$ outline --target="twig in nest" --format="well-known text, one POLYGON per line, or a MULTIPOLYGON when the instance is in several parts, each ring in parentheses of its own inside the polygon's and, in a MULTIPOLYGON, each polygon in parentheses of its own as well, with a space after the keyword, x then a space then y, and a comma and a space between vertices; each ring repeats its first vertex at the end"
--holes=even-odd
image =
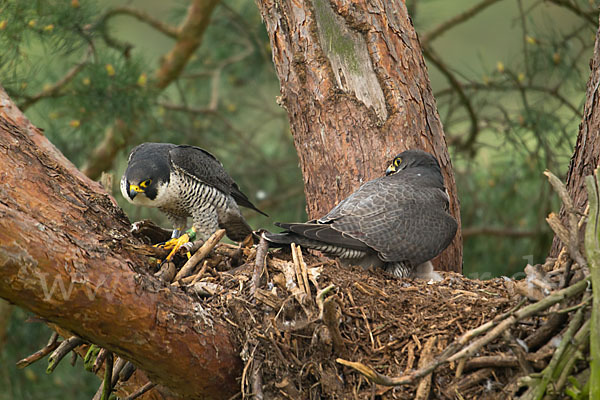
POLYGON ((456 383, 451 385, 445 392, 447 397, 454 398, 464 398, 459 394, 469 388, 474 386, 483 380, 487 379, 493 372, 493 368, 484 368, 486 369, 481 369, 471 374, 466 376, 456 383))
MULTIPOLYGON (((422 368, 426 366, 433 359, 433 355, 434 347, 437 341, 437 336, 431 336, 426 342, 421 352, 418 364, 418 368, 422 368)), ((415 396, 415 400, 425 400, 429 399, 431 387, 432 376, 433 375, 429 374, 422 378, 417 388, 415 396)))
POLYGON ((47 355, 56 349, 60 344, 58 341, 58 333, 54 332, 51 336, 46 346, 36 352, 25 358, 21 360, 16 363, 17 368, 21 369, 26 367, 34 363, 47 355))
POLYGON ((208 261, 209 260, 204 260, 203 266, 202 267, 199 271, 198 273, 183 278, 179 281, 172 283, 172 285, 177 286, 181 284, 188 285, 186 286, 191 286, 201 279, 210 267, 208 261))
POLYGON ((71 353, 71 358, 70 363, 72 367, 74 367, 76 363, 78 356, 78 354, 74 351, 72 352, 71 353))
POLYGON ((389 297, 386 292, 376 287, 369 285, 365 283, 354 282, 353 286, 355 287, 364 294, 368 296, 372 296, 374 292, 378 294, 380 296, 384 298, 388 298, 389 297))
POLYGON ((530 351, 535 351, 546 343, 558 330, 562 329, 564 322, 567 320, 568 316, 567 314, 559 313, 553 313, 544 324, 525 339, 525 342, 528 347, 530 351))
POLYGON ((372 381, 377 384, 385 386, 396 386, 414 383, 418 379, 424 377, 430 373, 444 361, 435 361, 425 367, 399 377, 393 378, 394 377, 389 377, 379 373, 372 368, 361 363, 348 361, 337 357, 336 362, 349 367, 353 368, 372 381))
POLYGON ((208 268, 208 262, 209 261, 205 260, 202 267, 199 272, 195 275, 194 275, 192 280, 189 285, 193 285, 201 279, 206 272, 208 268))
POLYGON ((127 397, 122 400, 132 400, 136 399, 156 386, 156 384, 151 382, 148 382, 127 397))
MULTIPOLYGON (((467 371, 489 367, 496 368, 515 368, 519 366, 519 362, 515 355, 498 354, 493 356, 481 356, 468 360, 465 365, 464 370, 467 371)), ((546 363, 534 353, 527 353, 527 360, 532 363, 538 370, 545 367, 546 363)))
MULTIPOLYGON (((564 354, 557 370, 562 371, 559 376, 555 381, 554 388, 554 392, 561 393, 564 386, 567 382, 570 375, 572 375, 572 371, 578 361, 587 358, 583 353, 589 345, 590 340, 590 330, 591 320, 587 319, 575 335, 570 347, 564 354)), ((599 396, 595 396, 592 392, 592 398, 596 398, 599 396)))
POLYGON ((371 347, 374 351, 375 347, 375 344, 373 335, 372 330, 369 323, 365 313, 363 309, 363 307, 361 307, 360 310, 362 318, 366 326, 369 336, 371 343, 371 347))
POLYGON ((517 359, 519 366, 525 374, 530 374, 534 371, 532 367, 527 359, 525 349, 521 346, 510 332, 511 331, 507 330, 502 334, 505 340, 511 349, 513 353, 517 359))
POLYGON ((123 382, 124 382, 128 381, 134 372, 135 372, 136 368, 132 363, 128 361, 124 366, 119 373, 119 380, 123 382))
POLYGON ((251 293, 253 298, 255 297, 256 291, 260 285, 260 278, 264 269, 265 265, 265 261, 269 245, 266 239, 261 235, 258 247, 256 254, 255 263, 252 278, 251 289, 251 293))
POLYGON ((449 358, 448 362, 455 361, 461 358, 470 356, 476 352, 482 347, 497 338, 500 334, 518 321, 536 314, 565 299, 576 295, 585 290, 589 284, 589 277, 569 287, 553 293, 545 298, 537 302, 522 308, 506 319, 499 323, 496 327, 491 330, 483 337, 471 343, 471 344, 449 358))
POLYGON ((298 301, 301 305, 305 301, 306 297, 304 290, 300 287, 300 283, 296 281, 297 276, 295 266, 292 262, 285 262, 277 263, 283 272, 285 277, 285 282, 286 287, 298 301))
POLYGON ((168 283, 172 281, 176 274, 176 268, 174 263, 170 261, 168 261, 163 263, 159 271, 154 274, 155 278, 156 277, 163 282, 168 283))
POLYGON ((185 264, 177 274, 174 280, 177 281, 191 274, 198 263, 204 259, 217 244, 218 244, 225 234, 225 229, 220 229, 215 232, 185 264))
POLYGON ((309 298, 311 293, 308 281, 308 276, 307 267, 302 255, 302 251, 300 246, 293 243, 291 245, 292 251, 292 255, 297 279, 300 289, 304 291, 309 298))
POLYGON ((66 355, 75 348, 79 346, 84 343, 84 340, 76 336, 73 336, 68 339, 64 340, 54 351, 50 356, 48 362, 48 366, 46 370, 47 374, 52 373, 58 364, 62 359, 66 355))
POLYGON ((119 357, 118 357, 114 363, 111 381, 111 387, 115 387, 117 383, 120 378, 120 374, 127 362, 127 361, 119 357))
POLYGON ((109 353, 107 349, 102 348, 99 352, 93 365, 92 370, 93 373, 97 373, 100 369, 106 358, 108 353, 109 353))
POLYGON ((248 384, 247 374, 249 369, 252 365, 254 361, 254 356, 257 346, 255 345, 251 352, 249 357, 242 371, 241 382, 241 394, 245 394, 246 387, 248 384))
POLYGON ((333 343, 335 354, 342 356, 346 355, 346 348, 341 334, 339 329, 340 313, 338 308, 340 305, 336 295, 332 297, 329 297, 324 301, 322 313, 322 318, 330 333, 333 343))
POLYGON ((251 380, 253 398, 259 400, 264 400, 264 395, 262 387, 262 376, 261 369, 262 363, 257 360, 253 361, 252 382, 251 380))
MULTIPOLYGON (((541 380, 537 381, 537 384, 530 389, 523 397, 525 399, 541 399, 546 391, 548 385, 555 373, 558 365, 565 351, 570 344, 573 337, 582 324, 583 318, 583 308, 580 308, 575 314, 570 323, 563 337, 550 362, 543 372, 541 380)), ((590 295, 586 294, 584 297, 585 300, 590 295)))
POLYGON ((547 169, 544 173, 547 177, 550 183, 558 194, 565 207, 568 216, 569 230, 559 228, 562 224, 556 215, 552 213, 548 218, 548 222, 552 228, 557 234, 562 242, 566 245, 572 259, 582 267, 588 264, 582 255, 579 249, 580 242, 579 237, 579 223, 578 212, 575 208, 572 200, 568 193, 565 184, 547 169), (552 223, 550 220, 552 217, 552 223))
POLYGON ((325 296, 336 287, 333 284, 319 291, 318 292, 316 298, 316 303, 319 309, 319 320, 323 319, 323 312, 324 302, 325 296))
POLYGON ((571 266, 572 268, 573 260, 569 259, 565 265, 565 269, 560 281, 559 285, 559 289, 561 289, 569 285, 570 281, 572 277, 572 271, 571 266))

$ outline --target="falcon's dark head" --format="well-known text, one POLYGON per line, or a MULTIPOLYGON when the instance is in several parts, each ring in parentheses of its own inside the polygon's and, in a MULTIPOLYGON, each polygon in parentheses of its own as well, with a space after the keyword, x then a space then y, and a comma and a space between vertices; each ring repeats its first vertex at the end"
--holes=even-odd
POLYGON ((397 155, 387 169, 384 175, 391 175, 403 170, 415 168, 422 168, 427 169, 441 176, 441 170, 438 162, 434 156, 422 150, 407 150, 397 155))
POLYGON ((170 166, 168 162, 168 148, 164 148, 159 146, 147 146, 153 144, 143 144, 134 149, 130 156, 128 166, 121 180, 121 191, 123 196, 130 202, 134 204, 148 206, 158 206, 155 202, 164 192, 169 181, 170 173, 170 166))

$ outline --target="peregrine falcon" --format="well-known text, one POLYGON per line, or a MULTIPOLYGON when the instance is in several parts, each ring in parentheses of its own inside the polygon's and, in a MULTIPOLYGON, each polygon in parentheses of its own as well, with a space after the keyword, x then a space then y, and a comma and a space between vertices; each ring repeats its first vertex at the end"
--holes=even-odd
MULTIPOLYGON (((187 217, 192 217, 193 221, 192 227, 199 239, 206 240, 219 228, 224 228, 228 237, 235 241, 242 241, 253 232, 242 215, 238 206, 244 206, 266 215, 254 206, 224 169, 222 164, 210 153, 198 147, 163 143, 143 143, 133 149, 129 156, 128 165, 121 181, 121 193, 132 204, 157 208, 165 213, 174 226, 173 237, 177 238, 187 225, 187 217)), ((189 239, 183 234, 178 246, 189 239)))
POLYGON ((429 261, 444 250, 454 238, 457 228, 457 222, 449 213, 449 198, 438 161, 429 153, 419 150, 408 150, 397 155, 387 169, 384 176, 367 182, 321 218, 304 223, 276 223, 285 232, 279 233, 263 232, 263 238, 276 245, 285 245, 293 242, 303 247, 318 250, 328 255, 338 257, 345 263, 370 267, 382 267, 393 276, 430 279, 438 277, 429 261))

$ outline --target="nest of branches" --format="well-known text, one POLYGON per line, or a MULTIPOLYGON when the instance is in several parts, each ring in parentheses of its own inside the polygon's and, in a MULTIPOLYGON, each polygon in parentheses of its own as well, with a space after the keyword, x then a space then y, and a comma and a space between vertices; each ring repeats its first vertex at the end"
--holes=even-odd
MULTIPOLYGON (((203 277, 189 276, 196 282, 187 286, 190 293, 205 296, 206 306, 222 308, 237 337, 245 365, 241 380, 243 397, 260 396, 267 398, 383 398, 450 399, 513 398, 526 395, 535 382, 543 380, 544 372, 550 367, 552 390, 574 389, 574 382, 565 379, 587 369, 585 351, 589 337, 584 334, 588 317, 589 293, 583 297, 589 285, 581 268, 573 266, 566 254, 541 266, 528 266, 529 279, 519 282, 501 278, 485 281, 471 280, 454 273, 444 273, 442 282, 399 280, 377 271, 365 271, 359 268, 344 269, 334 261, 302 253, 299 248, 262 255, 259 246, 258 257, 255 249, 244 249, 245 263, 233 271, 223 272, 212 271, 203 277), (563 370, 564 379, 560 380, 552 363, 564 336, 571 348, 559 359, 572 361, 563 370), (573 284, 560 290, 567 268, 573 284)), ((220 246, 214 251, 223 253, 226 247, 220 246)))
MULTIPOLYGON (((565 245, 558 258, 525 269, 527 278, 519 281, 503 278, 481 281, 468 279, 458 274, 442 272, 443 280, 437 283, 394 278, 382 272, 343 267, 333 260, 306 253, 296 246, 269 252, 264 240, 258 246, 219 244, 225 232, 220 230, 206 242, 192 245, 190 258, 180 255, 156 268, 155 275, 167 285, 179 286, 213 313, 220 313, 230 325, 237 340, 244 365, 240 381, 241 398, 372 399, 505 399, 509 398, 540 399, 548 395, 558 398, 595 398, 592 375, 597 374, 590 362, 590 342, 600 338, 591 322, 598 296, 592 296, 591 285, 598 274, 594 254, 600 254, 597 227, 598 214, 596 200, 590 199, 589 216, 576 214, 561 182, 548 174, 569 212, 568 226, 564 226, 554 214, 547 219, 565 245), (595 222, 588 225, 585 248, 580 240, 580 232, 586 220, 595 222)), ((132 365, 124 361, 106 374, 104 385, 109 390, 132 365)), ((143 224, 137 226, 138 233, 156 238, 156 231, 143 224)), ((102 364, 101 355, 94 354, 96 364, 102 364)))

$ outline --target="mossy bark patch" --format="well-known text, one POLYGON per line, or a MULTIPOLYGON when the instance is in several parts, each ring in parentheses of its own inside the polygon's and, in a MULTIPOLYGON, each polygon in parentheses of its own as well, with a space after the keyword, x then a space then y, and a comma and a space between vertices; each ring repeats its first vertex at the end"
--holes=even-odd
POLYGON ((323 50, 330 62, 338 87, 346 93, 354 93, 357 98, 369 107, 373 107, 381 124, 386 121, 388 115, 385 102, 384 94, 374 71, 365 40, 361 34, 350 29, 343 18, 334 12, 328 0, 313 0, 314 7, 320 42, 323 50))

